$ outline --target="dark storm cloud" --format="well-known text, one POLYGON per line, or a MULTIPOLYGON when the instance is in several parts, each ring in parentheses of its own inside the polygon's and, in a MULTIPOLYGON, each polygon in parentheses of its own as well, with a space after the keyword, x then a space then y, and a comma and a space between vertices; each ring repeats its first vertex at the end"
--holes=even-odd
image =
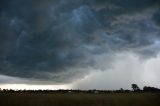
POLYGON ((96 68, 102 67, 99 59, 94 58, 105 53, 109 55, 106 61, 110 61, 109 57, 113 57, 110 54, 122 51, 130 50, 141 54, 152 55, 155 51, 149 48, 155 45, 155 39, 159 39, 158 34, 160 33, 157 25, 159 25, 159 14, 148 10, 156 11, 157 5, 160 5, 158 0, 95 0, 34 0, 36 1, 28 0, 2 0, 0 5, 0 74, 25 78, 42 79, 47 80, 51 79, 57 82, 62 82, 70 80, 73 78, 80 77, 88 73, 87 69, 91 67, 96 68), (144 51, 149 51, 151 52, 144 53, 144 51), (141 15, 143 12, 145 16, 141 15), (152 18, 149 18, 150 14, 152 18))
POLYGON ((156 24, 160 26, 160 11, 159 13, 160 9, 158 9, 158 11, 153 15, 153 19, 155 23, 156 24))

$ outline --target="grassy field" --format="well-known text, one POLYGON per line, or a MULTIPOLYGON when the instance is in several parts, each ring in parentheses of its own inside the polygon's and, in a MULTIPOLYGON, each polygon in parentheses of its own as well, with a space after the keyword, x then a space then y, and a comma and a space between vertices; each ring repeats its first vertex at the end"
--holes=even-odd
POLYGON ((160 106, 160 94, 156 93, 128 93, 104 94, 61 94, 43 93, 0 93, 0 106, 160 106))

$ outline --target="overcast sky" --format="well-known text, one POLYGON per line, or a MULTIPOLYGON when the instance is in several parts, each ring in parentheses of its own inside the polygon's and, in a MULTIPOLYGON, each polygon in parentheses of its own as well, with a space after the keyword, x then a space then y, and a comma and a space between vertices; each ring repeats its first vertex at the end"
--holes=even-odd
POLYGON ((151 86, 160 87, 160 18, 160 0, 1 0, 0 3, 0 88, 25 89, 23 88, 32 89, 40 88, 43 89, 116 89, 122 88, 129 89, 131 84, 134 83, 138 84, 141 88, 145 85, 151 86))

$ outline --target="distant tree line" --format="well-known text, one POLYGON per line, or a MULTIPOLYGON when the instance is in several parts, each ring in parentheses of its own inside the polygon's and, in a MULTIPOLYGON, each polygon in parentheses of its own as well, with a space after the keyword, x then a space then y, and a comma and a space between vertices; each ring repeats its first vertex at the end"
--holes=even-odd
POLYGON ((158 88, 148 86, 144 86, 142 90, 139 88, 137 84, 132 84, 131 86, 134 92, 160 92, 160 89, 158 88))
POLYGON ((119 89, 121 90, 95 90, 97 89, 91 90, 71 90, 73 89, 69 90, 65 90, 61 89, 57 90, 19 90, 5 89, 1 89, 0 87, 0 91, 1 93, 6 92, 13 93, 11 92, 26 93, 86 93, 97 94, 112 93, 123 93, 138 92, 156 92, 160 93, 160 89, 158 88, 148 86, 144 86, 143 89, 140 89, 137 84, 131 84, 131 86, 132 90, 125 90, 122 88, 119 89))
POLYGON ((143 91, 147 92, 151 92, 149 91, 154 92, 160 91, 160 89, 158 88, 147 86, 146 85, 143 89, 143 91))

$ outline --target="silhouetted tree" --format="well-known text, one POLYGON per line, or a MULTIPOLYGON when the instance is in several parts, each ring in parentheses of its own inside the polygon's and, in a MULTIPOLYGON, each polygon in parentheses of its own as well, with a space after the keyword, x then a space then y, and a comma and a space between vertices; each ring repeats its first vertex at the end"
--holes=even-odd
POLYGON ((121 88, 119 89, 122 91, 125 89, 121 88))
POLYGON ((135 91, 140 91, 140 89, 137 84, 132 84, 131 86, 134 92, 135 91))

